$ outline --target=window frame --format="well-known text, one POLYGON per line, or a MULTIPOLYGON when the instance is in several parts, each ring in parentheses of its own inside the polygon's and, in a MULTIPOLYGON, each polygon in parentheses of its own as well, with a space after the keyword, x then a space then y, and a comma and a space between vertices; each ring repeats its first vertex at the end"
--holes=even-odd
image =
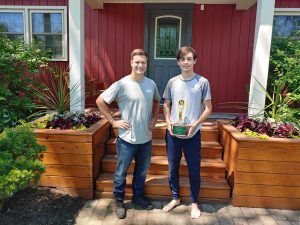
POLYGON ((25 43, 31 43, 33 38, 32 34, 32 13, 61 13, 62 15, 62 58, 52 58, 51 61, 68 61, 68 51, 67 18, 67 6, 5 6, 1 5, 0 8, 0 12, 23 12, 24 39, 25 43))
POLYGON ((300 8, 275 8, 274 12, 274 16, 281 16, 279 15, 286 16, 300 16, 300 8))
POLYGON ((180 17, 172 15, 161 15, 163 16, 159 16, 155 17, 155 25, 154 44, 154 59, 165 60, 177 60, 176 57, 176 56, 173 58, 167 58, 157 57, 156 49, 157 41, 157 32, 158 20, 162 18, 174 18, 179 19, 179 32, 178 49, 179 49, 181 45, 182 22, 182 17, 180 17))

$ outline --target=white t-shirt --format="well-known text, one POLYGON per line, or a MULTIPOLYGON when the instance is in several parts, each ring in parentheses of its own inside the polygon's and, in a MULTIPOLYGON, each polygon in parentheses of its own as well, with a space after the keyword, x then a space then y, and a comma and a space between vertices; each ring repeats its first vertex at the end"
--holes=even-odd
MULTIPOLYGON (((162 97, 171 102, 171 111, 170 118, 171 122, 175 123, 179 123, 192 124, 200 117, 204 110, 205 106, 203 102, 207 100, 211 99, 211 95, 209 83, 207 79, 197 74, 190 80, 185 80, 181 79, 180 75, 176 76, 169 80, 162 97)), ((201 123, 190 136, 177 136, 180 138, 191 138, 201 127, 201 123)))
POLYGON ((149 125, 152 115, 152 111, 153 101, 159 101, 160 99, 159 93, 156 85, 153 80, 146 77, 142 80, 138 82, 130 78, 129 75, 114 83, 106 90, 101 94, 101 96, 105 102, 109 104, 113 101, 116 100, 118 104, 121 115, 121 119, 130 122, 131 128, 126 130, 118 128, 118 136, 127 142, 134 144, 142 144, 147 142, 152 139, 152 133, 149 129, 149 125))

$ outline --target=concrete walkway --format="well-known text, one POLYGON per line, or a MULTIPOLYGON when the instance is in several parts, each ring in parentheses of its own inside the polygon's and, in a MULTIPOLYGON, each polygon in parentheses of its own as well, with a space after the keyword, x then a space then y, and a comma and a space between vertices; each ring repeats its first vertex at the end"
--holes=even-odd
POLYGON ((183 225, 194 224, 217 225, 300 225, 300 211, 286 210, 255 208, 237 207, 227 204, 217 204, 212 203, 208 204, 201 204, 202 212, 200 219, 194 220, 190 219, 190 206, 182 204, 176 208, 171 212, 167 213, 163 212, 162 207, 168 202, 155 201, 151 201, 156 208, 152 210, 135 210, 130 200, 125 202, 127 210, 127 216, 124 220, 117 219, 114 213, 114 201, 111 199, 98 199, 96 200, 88 201, 80 212, 76 220, 76 225, 121 225, 125 224, 144 225, 183 225))

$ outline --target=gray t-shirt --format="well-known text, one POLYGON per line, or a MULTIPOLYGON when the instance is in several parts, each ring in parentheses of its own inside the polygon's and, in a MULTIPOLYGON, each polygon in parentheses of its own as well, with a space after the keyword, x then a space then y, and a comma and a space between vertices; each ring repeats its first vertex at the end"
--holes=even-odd
POLYGON ((149 129, 149 125, 152 115, 152 111, 153 101, 159 101, 160 99, 159 93, 156 85, 152 79, 145 77, 142 81, 138 82, 134 80, 128 75, 114 83, 106 90, 100 95, 106 103, 110 104, 113 100, 117 101, 121 115, 121 119, 130 122, 131 128, 126 130, 118 128, 118 136, 127 142, 134 144, 140 144, 148 142, 152 139, 152 133, 149 129))
MULTIPOLYGON (((211 95, 209 83, 207 79, 197 74, 190 80, 182 80, 179 75, 169 80, 162 97, 171 102, 171 111, 170 118, 171 122, 176 123, 180 123, 191 124, 195 122, 201 115, 205 107, 203 101, 211 99, 211 95)), ((193 134, 189 136, 177 136, 180 138, 191 138, 201 127, 201 123, 195 130, 193 134)))

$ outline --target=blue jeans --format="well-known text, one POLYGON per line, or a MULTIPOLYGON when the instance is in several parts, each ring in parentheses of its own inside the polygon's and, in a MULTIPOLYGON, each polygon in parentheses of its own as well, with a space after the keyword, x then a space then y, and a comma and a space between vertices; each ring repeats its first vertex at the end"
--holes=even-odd
POLYGON ((166 142, 167 150, 167 154, 169 166, 169 182, 170 188, 172 192, 172 199, 179 199, 179 171, 180 163, 182 155, 182 149, 184 150, 184 154, 187 164, 189 173, 190 191, 191 202, 196 203, 198 199, 200 188, 200 163, 201 159, 200 150, 201 146, 200 135, 200 130, 191 138, 187 139, 181 139, 171 135, 167 129, 165 138, 166 142))
POLYGON ((117 140, 117 166, 114 177, 114 188, 113 192, 116 199, 123 200, 125 193, 126 181, 127 171, 130 165, 132 160, 135 159, 135 165, 132 184, 133 194, 134 197, 139 197, 143 195, 144 191, 144 185, 146 178, 146 174, 148 169, 150 165, 151 157, 152 141, 147 142, 142 144, 132 144, 125 141, 118 137, 117 140))

